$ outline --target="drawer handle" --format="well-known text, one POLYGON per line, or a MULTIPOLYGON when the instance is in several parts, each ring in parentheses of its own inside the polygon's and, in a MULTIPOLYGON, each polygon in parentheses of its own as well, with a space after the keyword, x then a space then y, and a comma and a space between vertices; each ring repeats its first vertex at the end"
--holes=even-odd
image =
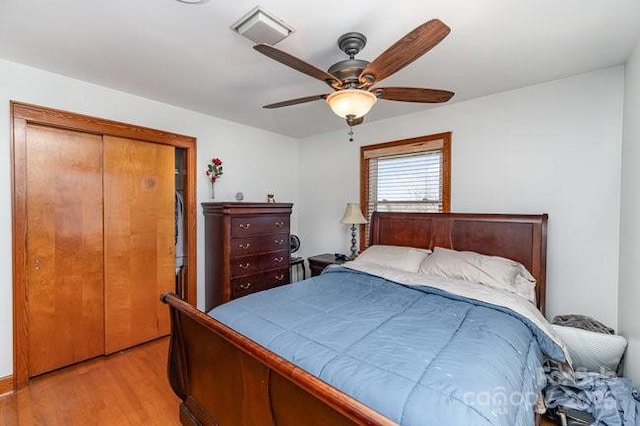
POLYGON ((284 259, 285 258, 281 256, 281 257, 274 258, 274 261, 277 263, 281 263, 284 259))
POLYGON ((278 221, 280 222, 275 222, 276 227, 283 227, 284 225, 284 221, 278 221))
POLYGON ((250 247, 250 243, 245 243, 247 244, 239 244, 239 248, 244 249, 248 249, 250 247))
POLYGON ((249 283, 240 284, 240 288, 246 290, 250 288, 251 287, 251 283, 247 282, 249 283))
POLYGON ((250 263, 248 262, 245 264, 239 264, 239 267, 244 270, 248 269, 250 265, 250 263))
POLYGON ((274 240, 274 242, 278 245, 282 245, 284 243, 284 239, 280 239, 278 240, 274 240))
POLYGON ((241 223, 239 226, 240 228, 245 230, 250 228, 250 223, 244 224, 241 223))
POLYGON ((280 275, 275 276, 275 279, 279 281, 282 281, 284 278, 284 274, 280 274, 280 275))

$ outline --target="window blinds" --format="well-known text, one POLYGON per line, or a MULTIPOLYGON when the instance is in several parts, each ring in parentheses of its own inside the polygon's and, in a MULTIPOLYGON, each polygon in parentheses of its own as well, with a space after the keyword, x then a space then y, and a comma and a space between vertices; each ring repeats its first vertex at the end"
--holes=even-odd
MULTIPOLYGON (((370 222, 373 211, 388 212, 425 212, 434 213, 443 211, 443 153, 442 148, 430 151, 408 154, 373 157, 368 160, 369 167, 367 217, 370 222)), ((365 242, 369 240, 369 227, 367 225, 365 242)))
MULTIPOLYGON (((447 132, 408 139, 361 146, 361 205, 370 224, 372 217, 374 211, 387 212, 415 212, 438 213, 448 211, 450 204, 451 132, 447 132)), ((364 238, 361 238, 361 247, 365 248, 370 239, 370 225, 365 225, 360 228, 364 238)))
POLYGON ((427 153, 378 158, 371 159, 369 163, 369 214, 374 211, 397 212, 441 212, 443 207, 442 196, 442 151, 432 151, 427 153))

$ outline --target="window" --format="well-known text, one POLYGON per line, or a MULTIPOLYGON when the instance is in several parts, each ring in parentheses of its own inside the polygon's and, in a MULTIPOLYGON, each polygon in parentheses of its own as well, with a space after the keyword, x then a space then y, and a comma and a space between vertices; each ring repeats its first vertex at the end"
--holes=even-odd
MULTIPOLYGON (((373 211, 394 212, 448 212, 450 208, 450 158, 451 132, 361 147, 361 204, 365 209, 364 216, 370 221, 373 211)), ((365 225, 361 247, 365 248, 369 238, 369 226, 365 225)))

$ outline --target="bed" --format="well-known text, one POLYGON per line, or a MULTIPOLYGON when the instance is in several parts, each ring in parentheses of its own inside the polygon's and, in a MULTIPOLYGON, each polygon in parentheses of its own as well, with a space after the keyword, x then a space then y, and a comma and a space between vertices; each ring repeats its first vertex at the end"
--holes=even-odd
MULTIPOLYGON (((319 277, 249 296, 219 307, 210 313, 218 319, 199 311, 171 294, 162 295, 163 302, 170 304, 172 327, 168 372, 172 388, 181 400, 180 419, 184 425, 338 425, 359 424, 382 425, 402 423, 411 424, 439 424, 457 413, 439 401, 433 402, 425 418, 424 403, 420 399, 417 410, 405 409, 408 400, 421 396, 415 383, 424 382, 419 369, 404 371, 411 362, 394 359, 398 368, 382 367, 392 374, 380 380, 383 391, 341 382, 341 371, 362 372, 362 368, 345 365, 344 359, 334 362, 335 354, 324 354, 332 362, 322 362, 321 350, 307 342, 302 344, 311 350, 286 353, 295 343, 269 337, 299 335, 299 329, 287 334, 273 328, 280 321, 265 317, 277 311, 290 317, 297 311, 293 295, 314 291, 321 299, 323 288, 337 287, 338 297, 330 296, 341 303, 351 299, 356 300, 356 309, 365 309, 357 316, 366 319, 383 315, 370 306, 380 306, 380 300, 373 300, 371 305, 363 304, 361 296, 373 286, 384 289, 382 297, 393 298, 391 318, 402 327, 402 320, 396 320, 397 312, 407 312, 413 322, 427 298, 450 314, 460 310, 465 318, 470 317, 469 331, 487 329, 476 321, 495 312, 485 303, 472 303, 439 290, 403 286, 386 296, 390 277, 377 276, 374 281, 362 279, 369 272, 337 268, 319 277), (389 388, 412 389, 411 395, 392 404, 394 397, 389 388), (258 318, 244 311, 260 311, 260 305, 273 308, 258 318), (343 283, 361 280, 364 291, 343 283), (404 378, 418 374, 414 385, 404 383, 404 378), (420 301, 403 302, 417 293, 420 301), (266 349, 273 340, 280 349, 266 349), (290 297, 292 302, 283 302, 281 297, 290 297), (411 417, 420 410, 422 418, 411 417), (284 305, 274 309, 278 300, 284 305)), ((546 261, 546 215, 440 214, 412 213, 375 213, 371 221, 370 244, 412 247, 432 249, 438 247, 474 252, 513 259, 526 267, 536 280, 535 295, 538 309, 544 313, 546 261)), ((560 361, 556 346, 535 334, 536 345, 523 341, 523 349, 515 349, 514 353, 527 352, 522 357, 527 362, 521 366, 523 378, 536 373, 531 368, 541 360, 541 346, 548 352, 556 349, 556 358, 560 361)), ((449 390, 446 371, 429 361, 430 372, 435 372, 440 394, 446 393, 444 400, 456 399, 456 390, 449 390)), ((362 355, 366 363, 386 362, 381 344, 387 337, 378 335, 372 355, 362 355)), ((533 424, 532 402, 526 402, 527 410, 514 414, 521 424, 533 424)), ((428 323, 431 328, 424 336, 436 335, 447 326, 444 319, 431 319, 428 323)), ((508 327, 534 330, 525 322, 514 321, 510 313, 503 334, 512 334, 508 327)), ((469 408, 480 413, 477 424, 501 424, 502 418, 490 419, 491 413, 469 408)), ((353 340, 357 345, 348 351, 362 351, 365 345, 357 335, 353 340)), ((375 335, 380 327, 375 324, 365 334, 375 335)), ((513 341, 504 345, 513 346, 522 340, 516 333, 513 341)), ((331 301, 324 300, 316 309, 333 305, 331 301)), ((390 332, 398 337, 411 333, 411 327, 406 332, 390 332)), ((326 309, 340 317, 341 309, 326 309)), ((423 347, 428 348, 438 344, 429 340, 423 347)), ((501 335, 492 345, 504 344, 501 335)), ((322 335, 324 327, 318 326, 315 333, 322 335)), ((454 326, 451 334, 457 336, 459 326, 454 326)), ((337 347, 328 349, 339 352, 347 349, 337 347)), ((381 325, 391 322, 381 316, 381 325)), ((394 351, 387 351, 389 358, 394 358, 394 351)), ((494 376, 488 375, 485 379, 491 382, 494 376)), ((502 386, 498 380, 492 387, 502 386)), ((465 424, 457 420, 449 424, 465 424)))

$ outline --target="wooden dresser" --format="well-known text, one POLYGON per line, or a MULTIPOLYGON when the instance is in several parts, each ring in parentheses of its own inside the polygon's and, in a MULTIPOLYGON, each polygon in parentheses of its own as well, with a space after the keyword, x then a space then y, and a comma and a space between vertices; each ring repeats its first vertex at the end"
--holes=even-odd
POLYGON ((289 274, 290 254, 289 250, 290 216, 293 204, 289 203, 210 202, 202 203, 205 220, 205 307, 206 311, 230 300, 258 291, 289 283, 289 274))

